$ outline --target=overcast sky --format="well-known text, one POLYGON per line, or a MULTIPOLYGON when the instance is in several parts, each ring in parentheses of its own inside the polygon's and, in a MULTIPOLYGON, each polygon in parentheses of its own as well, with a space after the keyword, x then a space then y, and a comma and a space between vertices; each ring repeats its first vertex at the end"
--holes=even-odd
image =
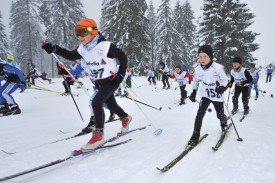
MULTIPOLYGON (((275 29, 275 22, 273 18, 275 18, 275 13, 274 9, 275 5, 275 0, 239 0, 243 3, 247 3, 249 8, 256 16, 254 19, 254 23, 249 29, 253 31, 262 34, 256 38, 256 43, 260 44, 260 49, 253 53, 255 57, 259 59, 259 64, 265 65, 271 62, 275 62, 275 54, 272 54, 274 49, 273 44, 274 46, 275 36, 274 37, 275 29)), ((84 6, 84 10, 87 17, 92 18, 99 22, 101 11, 101 4, 102 0, 81 0, 84 6)), ((3 18, 3 22, 7 29, 6 31, 9 32, 9 17, 10 5, 12 0, 2 0, 1 3, 0 10, 2 14, 3 18)), ((202 15, 202 11, 200 9, 203 4, 203 0, 189 0, 193 10, 196 18, 202 15)), ((153 5, 154 3, 156 10, 161 3, 161 0, 153 0, 153 5)), ((171 0, 170 4, 173 9, 177 0, 171 0)), ((185 0, 180 0, 180 2, 185 2, 185 0)), ((150 0, 147 0, 149 5, 150 0)))

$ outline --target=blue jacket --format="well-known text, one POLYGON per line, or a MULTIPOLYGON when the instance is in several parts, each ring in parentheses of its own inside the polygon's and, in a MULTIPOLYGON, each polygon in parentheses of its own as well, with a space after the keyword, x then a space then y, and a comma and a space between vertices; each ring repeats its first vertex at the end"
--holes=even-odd
POLYGON ((71 74, 76 76, 77 78, 81 76, 81 74, 84 70, 81 66, 81 64, 77 63, 73 63, 73 65, 72 63, 69 69, 69 70, 71 74))
POLYGON ((8 64, 6 64, 0 63, 0 75, 5 76, 4 79, 5 77, 7 78, 7 82, 21 83, 25 83, 26 81, 24 75, 24 73, 19 69, 8 64))
POLYGON ((268 74, 272 74, 273 72, 273 67, 267 67, 266 71, 267 73, 268 74))

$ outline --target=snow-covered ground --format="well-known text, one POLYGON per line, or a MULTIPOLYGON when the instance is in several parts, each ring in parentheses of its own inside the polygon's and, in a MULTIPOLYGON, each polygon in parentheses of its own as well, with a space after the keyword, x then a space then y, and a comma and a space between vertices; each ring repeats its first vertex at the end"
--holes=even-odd
MULTIPOLYGON (((210 134, 203 142, 169 171, 164 174, 155 169, 164 166, 182 152, 192 133, 198 104, 187 100, 185 105, 168 109, 176 105, 180 98, 177 82, 172 82, 172 90, 162 90, 162 84, 159 80, 156 86, 149 85, 145 77, 133 77, 132 92, 135 99, 158 108, 162 107, 161 111, 146 106, 127 99, 118 97, 117 101, 125 111, 133 116, 130 129, 152 124, 144 130, 132 133, 117 140, 118 142, 131 138, 131 142, 123 145, 86 156, 74 159, 22 176, 12 179, 6 182, 43 183, 55 182, 62 183, 178 183, 184 182, 191 183, 271 183, 275 182, 275 103, 275 98, 271 98, 270 94, 275 94, 275 77, 271 83, 265 83, 265 79, 261 77, 259 85, 261 90, 266 91, 263 97, 260 92, 259 100, 254 100, 255 94, 254 90, 250 102, 251 113, 240 123, 243 110, 240 101, 240 111, 233 117, 236 127, 244 142, 239 142, 232 127, 222 146, 216 153, 210 148, 215 145, 221 130, 212 105, 212 112, 207 112, 203 122, 202 133, 210 134), (159 128, 163 130, 161 135, 155 136, 154 131, 159 128)), ((80 94, 75 99, 86 122, 82 122, 71 96, 61 96, 55 93, 29 89, 22 93, 16 91, 13 95, 22 110, 22 114, 18 115, 0 118, 0 149, 10 152, 16 152, 16 154, 8 155, 0 151, 0 178, 39 166, 59 159, 63 159, 69 156, 71 151, 79 148, 89 140, 91 134, 56 143, 50 142, 72 136, 79 132, 87 125, 89 118, 88 95, 82 90, 72 86, 73 92, 80 94), (60 130, 67 132, 65 135, 60 130)), ((105 139, 114 136, 121 129, 121 121, 116 121, 105 125, 105 139)), ((38 85, 54 90, 63 91, 62 79, 53 79, 54 83, 50 84, 37 82, 38 85)), ((84 77, 83 82, 85 87, 90 87, 89 79, 84 77)), ((189 96, 191 91, 191 84, 187 88, 189 96)), ((226 91, 224 97, 227 102, 228 91, 226 91)), ((232 109, 231 94, 229 108, 232 109)), ((106 118, 110 113, 106 111, 106 118)))

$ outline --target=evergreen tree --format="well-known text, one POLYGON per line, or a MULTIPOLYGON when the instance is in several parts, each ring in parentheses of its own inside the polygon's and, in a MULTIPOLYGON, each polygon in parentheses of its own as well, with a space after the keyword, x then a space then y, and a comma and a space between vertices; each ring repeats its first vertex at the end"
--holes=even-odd
POLYGON ((258 34, 246 29, 253 23, 254 14, 249 12, 250 11, 247 7, 247 4, 242 3, 238 0, 205 0, 203 8, 203 16, 200 22, 200 28, 199 32, 200 36, 200 42, 203 44, 209 44, 213 46, 214 52, 214 56, 218 62, 224 65, 228 72, 232 67, 231 62, 232 56, 239 56, 244 60, 244 65, 248 65, 249 63, 253 63, 256 59, 252 56, 252 52, 258 49, 258 44, 253 43, 255 39, 258 34))
POLYGON ((155 54, 157 45, 156 44, 156 27, 157 19, 154 6, 153 5, 152 1, 151 1, 148 9, 147 18, 149 20, 148 25, 148 31, 150 38, 150 45, 151 55, 150 62, 153 67, 155 67, 157 63, 156 62, 156 56, 155 54))
POLYGON ((194 24, 194 13, 188 0, 182 5, 183 17, 183 34, 184 46, 183 57, 186 65, 193 65, 196 60, 197 56, 197 50, 195 38, 197 36, 195 35, 196 27, 194 24))
POLYGON ((157 59, 159 62, 163 62, 169 66, 174 66, 181 61, 180 56, 181 49, 179 44, 178 46, 178 40, 182 38, 181 37, 175 27, 176 25, 175 21, 173 18, 173 13, 171 9, 169 4, 170 0, 162 0, 162 4, 160 6, 158 10, 157 29, 157 38, 156 38, 158 46, 157 51, 157 59))
POLYGON ((40 10, 40 16, 44 25, 46 29, 45 33, 47 41, 59 45, 68 49, 74 49, 80 44, 75 34, 74 28, 76 23, 81 19, 84 18, 83 5, 80 0, 69 0, 71 1, 63 0, 56 0, 54 1, 43 1, 40 10))
POLYGON ((6 60, 6 58, 9 52, 9 46, 7 36, 5 32, 5 27, 2 22, 2 17, 3 19, 1 12, 0 13, 0 60, 6 60))
POLYGON ((11 6, 10 15, 11 13, 10 20, 10 25, 11 29, 10 36, 12 52, 14 53, 16 59, 20 64, 24 71, 26 63, 28 59, 32 59, 34 63, 41 62, 40 58, 42 50, 41 49, 41 43, 42 33, 40 25, 38 18, 39 17, 37 11, 39 4, 39 0, 18 0, 13 2, 11 6))
POLYGON ((128 1, 128 0, 108 0, 103 4, 102 11, 104 16, 101 20, 103 23, 102 28, 102 32, 105 37, 110 41, 114 42, 118 47, 125 51, 128 57, 128 61, 130 68, 138 64, 136 63, 143 62, 148 63, 150 55, 149 36, 147 30, 148 21, 145 16, 145 13, 147 9, 147 5, 145 0, 128 1))

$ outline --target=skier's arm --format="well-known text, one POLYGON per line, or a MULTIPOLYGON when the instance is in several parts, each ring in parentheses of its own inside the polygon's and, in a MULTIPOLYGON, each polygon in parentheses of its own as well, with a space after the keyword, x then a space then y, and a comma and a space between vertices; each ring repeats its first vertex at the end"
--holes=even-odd
POLYGON ((191 82, 193 79, 193 77, 187 72, 185 76, 186 77, 188 77, 189 82, 187 83, 191 84, 191 82))
POLYGON ((248 84, 254 81, 253 80, 253 79, 248 70, 245 70, 244 75, 245 73, 245 76, 247 79, 243 81, 242 80, 242 85, 248 84))
POLYGON ((107 56, 108 58, 117 59, 118 59, 119 63, 119 73, 123 75, 124 77, 126 70, 128 61, 127 58, 126 54, 120 49, 116 47, 112 42, 110 45, 110 46, 107 56))
POLYGON ((56 54, 61 56, 66 59, 71 60, 77 60, 82 58, 82 56, 78 53, 77 49, 70 51, 64 48, 62 48, 57 45, 55 45, 55 52, 56 54))

